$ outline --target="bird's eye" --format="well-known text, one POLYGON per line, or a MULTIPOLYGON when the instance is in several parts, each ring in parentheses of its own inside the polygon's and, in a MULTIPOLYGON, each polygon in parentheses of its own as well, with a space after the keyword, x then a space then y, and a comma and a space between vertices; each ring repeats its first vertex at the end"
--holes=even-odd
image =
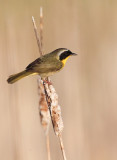
POLYGON ((65 59, 73 53, 69 51, 66 51, 62 53, 59 58, 61 60, 65 59))

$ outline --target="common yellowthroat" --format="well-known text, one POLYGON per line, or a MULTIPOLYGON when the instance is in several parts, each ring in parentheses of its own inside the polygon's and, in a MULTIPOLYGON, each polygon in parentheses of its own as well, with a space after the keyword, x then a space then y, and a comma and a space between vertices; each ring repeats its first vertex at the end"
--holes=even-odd
POLYGON ((57 72, 61 70, 64 66, 68 58, 73 55, 78 55, 75 53, 73 53, 69 50, 65 48, 60 48, 58 49, 57 49, 50 53, 44 55, 34 61, 27 66, 25 70, 16 74, 9 76, 9 79, 8 77, 7 82, 11 84, 25 77, 30 75, 34 75, 37 74, 41 76, 41 78, 45 78, 52 75, 57 72))

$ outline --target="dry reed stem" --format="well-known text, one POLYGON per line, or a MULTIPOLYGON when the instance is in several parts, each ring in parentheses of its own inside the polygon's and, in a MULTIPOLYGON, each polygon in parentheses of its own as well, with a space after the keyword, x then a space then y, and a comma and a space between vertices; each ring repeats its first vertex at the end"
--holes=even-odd
POLYGON ((40 28, 40 43, 42 52, 43 54, 43 48, 44 50, 43 45, 43 9, 44 8, 40 7, 40 26, 39 24, 40 28))
POLYGON ((46 143, 48 156, 48 160, 51 160, 50 155, 50 145, 49 134, 47 134, 46 137, 46 143))
POLYGON ((42 51, 41 46, 40 39, 38 35, 37 28, 34 17, 32 15, 32 20, 34 28, 34 30, 37 42, 40 55, 42 55, 42 51))
MULTIPOLYGON (((48 160, 50 160, 51 159, 50 152, 49 135, 49 131, 48 133, 50 121, 50 116, 47 103, 45 96, 45 93, 44 95, 44 101, 46 101, 46 111, 44 116, 43 114, 43 122, 46 122, 46 144, 47 152, 48 160)), ((39 24, 40 28, 39 26, 40 32, 40 43, 42 55, 43 55, 43 9, 44 8, 40 7, 40 26, 39 24)), ((43 92, 44 91, 43 80, 41 80, 42 83, 41 84, 43 88, 43 92)), ((44 111, 39 112, 42 114, 43 112, 44 111)))
MULTIPOLYGON (((41 83, 40 92, 40 100, 39 102, 41 106, 40 109, 40 113, 42 125, 42 126, 47 129, 45 130, 48 131, 49 121, 47 106, 48 104, 48 108, 50 112, 51 119, 55 133, 59 138, 61 149, 63 157, 64 160, 66 160, 66 157, 63 145, 62 136, 61 138, 61 133, 63 129, 63 123, 61 115, 61 110, 59 105, 58 104, 58 96, 53 86, 52 85, 48 85, 48 83, 46 83, 42 80, 39 81, 44 84, 42 85, 41 83), (45 91, 45 98, 43 93, 44 93, 45 91), (46 99, 46 104, 45 102, 46 99), (44 92, 43 91, 44 88, 44 92)), ((43 20, 42 7, 40 10, 40 33, 41 41, 40 41, 37 30, 36 24, 33 16, 32 18, 33 24, 38 46, 40 54, 43 55, 42 50, 43 42, 42 44, 43 37, 42 32, 43 34, 43 27, 42 18, 43 20)), ((46 134, 46 140, 48 156, 48 160, 50 160, 50 153, 49 138, 48 134, 46 134)), ((49 132, 45 132, 47 133, 49 132)), ((49 78, 48 79, 49 81, 49 78)))
POLYGON ((63 142, 61 134, 59 136, 59 140, 62 153, 63 157, 64 160, 68 160, 66 158, 66 156, 64 148, 63 142))
MULTIPOLYGON (((42 80, 38 78, 38 88, 40 88, 40 93, 39 91, 40 95, 39 106, 40 114, 40 118, 42 126, 43 127, 46 134, 46 142, 47 150, 48 160, 52 159, 50 157, 50 152, 49 139, 49 135, 48 131, 50 122, 50 116, 46 100, 45 99, 45 95, 43 91, 44 91, 43 88, 43 80, 42 80), (39 83, 40 81, 41 85, 39 83)), ((43 54, 42 50, 43 46, 43 33, 42 35, 43 31, 43 23, 42 18, 43 20, 43 15, 42 8, 40 8, 40 20, 41 18, 40 25, 40 38, 37 31, 37 28, 34 17, 32 15, 32 20, 34 28, 34 30, 37 42, 40 55, 42 56, 43 54)))

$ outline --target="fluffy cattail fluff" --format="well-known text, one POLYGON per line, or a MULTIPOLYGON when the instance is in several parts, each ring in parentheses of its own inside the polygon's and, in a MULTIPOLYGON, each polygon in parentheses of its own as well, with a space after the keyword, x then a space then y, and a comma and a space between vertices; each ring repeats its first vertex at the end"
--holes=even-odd
POLYGON ((48 109, 48 105, 46 100, 44 88, 43 83, 43 82, 40 78, 38 79, 39 85, 39 98, 40 96, 39 103, 39 108, 40 118, 42 126, 43 127, 45 132, 47 133, 48 131, 49 126, 50 122, 50 114, 48 109))
POLYGON ((60 135, 63 129, 63 123, 61 115, 61 109, 59 105, 58 104, 58 96, 53 86, 54 85, 49 85, 49 86, 48 88, 48 84, 45 85, 48 96, 51 102, 50 105, 51 103, 50 108, 50 112, 53 126, 55 133, 57 136, 60 135))

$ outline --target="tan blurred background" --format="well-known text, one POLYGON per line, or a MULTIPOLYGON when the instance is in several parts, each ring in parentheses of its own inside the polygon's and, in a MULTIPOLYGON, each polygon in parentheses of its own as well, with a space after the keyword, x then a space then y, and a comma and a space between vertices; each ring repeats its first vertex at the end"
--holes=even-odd
MULTIPOLYGON (((39 26, 39 10, 42 5, 44 9, 44 49, 45 53, 49 52, 60 47, 65 47, 79 54, 78 56, 69 59, 64 70, 52 77, 53 83, 59 95, 59 101, 62 108, 62 115, 64 123, 63 139, 66 153, 68 160, 117 160, 117 0, 99 0, 95 1, 87 0, 67 0, 61 1, 49 0, 22 0, 18 1, 14 0, 0 0, 0 85, 0 160, 46 160, 47 158, 45 137, 40 122, 38 111, 38 102, 37 77, 33 76, 22 80, 12 85, 7 84, 6 80, 9 75, 23 70, 28 64, 39 56, 37 44, 35 38, 31 17, 33 14, 39 26)), ((50 143, 52 160, 62 160, 58 139, 54 134, 51 125, 50 132, 50 143)))

